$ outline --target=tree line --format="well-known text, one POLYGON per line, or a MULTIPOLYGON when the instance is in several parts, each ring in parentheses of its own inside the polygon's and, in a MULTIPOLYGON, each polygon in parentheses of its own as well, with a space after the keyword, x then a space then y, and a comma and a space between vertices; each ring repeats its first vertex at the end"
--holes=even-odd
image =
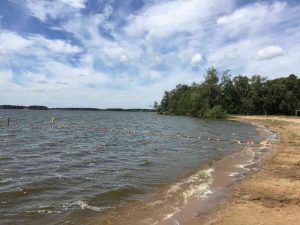
POLYGON ((37 110, 47 110, 50 109, 46 106, 33 105, 29 106, 12 105, 0 105, 0 109, 22 109, 37 110))
POLYGON ((267 115, 295 115, 296 110, 300 108, 300 80, 296 75, 292 74, 286 77, 270 80, 260 75, 255 75, 250 78, 246 76, 239 75, 232 78, 230 71, 226 71, 219 73, 214 67, 210 67, 207 71, 204 77, 204 81, 200 83, 195 83, 188 85, 179 84, 172 91, 165 91, 164 95, 160 103, 155 102, 154 106, 158 113, 165 114, 186 115, 205 118, 224 118, 228 114, 267 115))
POLYGON ((49 108, 46 106, 40 106, 34 105, 30 106, 12 105, 0 105, 0 109, 20 109, 39 110, 58 110, 77 111, 113 111, 138 112, 153 112, 157 111, 155 109, 137 108, 130 108, 126 109, 122 108, 108 108, 104 109, 96 108, 88 108, 76 107, 58 108, 49 108))

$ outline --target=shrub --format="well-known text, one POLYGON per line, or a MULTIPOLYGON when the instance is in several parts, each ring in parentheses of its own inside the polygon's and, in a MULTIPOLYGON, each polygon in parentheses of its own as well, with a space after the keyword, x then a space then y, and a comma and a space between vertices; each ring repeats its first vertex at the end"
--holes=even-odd
POLYGON ((221 119, 226 118, 226 113, 223 109, 222 106, 218 105, 217 105, 212 108, 207 110, 206 114, 205 112, 205 116, 206 118, 217 119, 221 119))

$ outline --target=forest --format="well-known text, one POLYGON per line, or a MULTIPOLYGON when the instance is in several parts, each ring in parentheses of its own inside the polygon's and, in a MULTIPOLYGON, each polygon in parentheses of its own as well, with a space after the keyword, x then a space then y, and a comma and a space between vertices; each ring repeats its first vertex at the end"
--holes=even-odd
POLYGON ((254 75, 250 78, 246 76, 239 75, 232 78, 230 71, 219 72, 213 66, 206 71, 204 77, 204 81, 200 83, 194 83, 190 85, 178 84, 172 91, 165 91, 160 104, 155 101, 154 106, 158 113, 163 114, 183 115, 206 118, 224 118, 229 114, 262 115, 295 115, 297 110, 300 115, 300 80, 296 75, 292 74, 287 77, 283 77, 271 80, 261 75, 254 75))

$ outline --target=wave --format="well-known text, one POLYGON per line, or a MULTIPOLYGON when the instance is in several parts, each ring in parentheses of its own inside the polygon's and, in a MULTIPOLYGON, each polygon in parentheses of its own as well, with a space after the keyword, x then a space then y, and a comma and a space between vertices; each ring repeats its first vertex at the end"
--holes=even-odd
MULTIPOLYGON (((45 192, 54 190, 62 188, 61 187, 63 182, 63 176, 59 175, 60 174, 55 174, 55 176, 38 181, 30 183, 25 184, 22 186, 16 187, 13 189, 6 191, 0 192, 0 199, 4 198, 8 200, 12 200, 21 197, 32 195, 36 195, 41 194, 45 192)), ((6 184, 7 183, 13 180, 9 178, 8 179, 0 181, 0 183, 6 184)))
POLYGON ((143 166, 151 166, 154 164, 152 162, 148 160, 144 160, 144 162, 138 165, 143 166))
POLYGON ((107 203, 115 204, 117 201, 125 199, 130 196, 138 194, 142 194, 143 192, 134 186, 130 185, 125 185, 127 186, 123 186, 112 189, 102 193, 95 196, 90 199, 90 202, 97 205, 104 204, 109 204, 107 203))
POLYGON ((110 208, 108 207, 100 207, 88 205, 89 204, 85 201, 80 200, 78 201, 77 201, 73 204, 79 206, 82 210, 87 209, 89 209, 95 211, 100 212, 104 210, 110 208))
POLYGON ((0 184, 4 184, 9 182, 13 180, 12 178, 8 178, 6 179, 0 180, 0 184))
POLYGON ((192 196, 196 195, 200 197, 204 197, 208 194, 212 192, 210 189, 210 186, 213 180, 212 176, 212 172, 215 170, 212 168, 207 169, 201 170, 180 182, 177 183, 169 188, 167 192, 168 194, 169 195, 175 192, 181 192, 183 197, 184 204, 187 204, 188 199, 192 196))

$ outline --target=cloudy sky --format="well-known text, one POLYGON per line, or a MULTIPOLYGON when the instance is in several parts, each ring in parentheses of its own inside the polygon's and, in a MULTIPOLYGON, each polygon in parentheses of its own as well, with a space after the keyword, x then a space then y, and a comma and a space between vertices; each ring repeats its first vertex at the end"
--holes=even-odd
POLYGON ((300 75, 300 1, 288 1, 212 0, 47 0, 0 0, 0 104, 20 104, 25 105, 36 104, 47 105, 51 107, 121 107, 125 108, 140 107, 149 107, 156 100, 160 100, 164 90, 172 89, 178 83, 189 84, 193 81, 200 82, 203 78, 203 74, 208 67, 215 66, 219 71, 229 69, 235 75, 241 74, 249 76, 259 74, 272 78, 294 74, 300 75))

